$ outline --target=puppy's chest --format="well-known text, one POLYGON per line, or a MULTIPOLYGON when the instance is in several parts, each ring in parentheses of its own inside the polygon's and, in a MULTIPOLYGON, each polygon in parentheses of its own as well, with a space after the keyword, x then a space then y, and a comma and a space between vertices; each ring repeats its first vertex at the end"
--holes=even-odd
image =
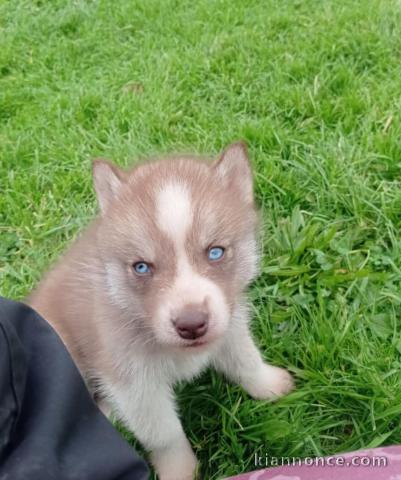
POLYGON ((211 352, 203 352, 195 355, 179 356, 171 358, 170 361, 165 363, 166 375, 172 383, 191 380, 207 368, 210 362, 211 356, 211 352))

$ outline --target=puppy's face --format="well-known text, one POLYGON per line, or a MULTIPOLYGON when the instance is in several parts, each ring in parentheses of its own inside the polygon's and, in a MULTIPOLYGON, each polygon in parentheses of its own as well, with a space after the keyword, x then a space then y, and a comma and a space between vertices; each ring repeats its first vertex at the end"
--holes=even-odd
POLYGON ((135 336, 143 342, 150 342, 169 347, 193 349, 213 342, 223 336, 229 326, 231 314, 243 290, 255 275, 257 266, 256 217, 253 200, 251 171, 244 144, 238 143, 228 147, 217 161, 211 164, 188 157, 176 157, 143 164, 129 171, 123 171, 108 162, 98 160, 94 162, 94 182, 101 210, 101 217, 97 233, 97 241, 104 272, 104 284, 108 301, 128 313, 131 322, 125 330, 126 334, 135 336))

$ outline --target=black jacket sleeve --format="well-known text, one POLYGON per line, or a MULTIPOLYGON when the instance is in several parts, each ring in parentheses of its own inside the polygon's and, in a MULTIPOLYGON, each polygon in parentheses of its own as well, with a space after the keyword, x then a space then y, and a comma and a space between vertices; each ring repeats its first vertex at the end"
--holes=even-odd
POLYGON ((144 480, 148 478, 147 466, 124 440, 94 404, 78 371, 64 345, 50 325, 28 306, 10 301, 0 297, 0 480, 144 480))

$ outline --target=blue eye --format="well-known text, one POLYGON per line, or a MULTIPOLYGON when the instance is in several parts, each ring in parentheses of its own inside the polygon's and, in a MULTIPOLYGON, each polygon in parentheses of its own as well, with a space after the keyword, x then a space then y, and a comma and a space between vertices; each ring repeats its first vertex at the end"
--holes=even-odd
POLYGON ((138 262, 134 264, 133 267, 135 271, 138 275, 145 275, 150 273, 151 271, 151 269, 149 265, 145 262, 138 262))
POLYGON ((225 250, 223 247, 211 247, 208 251, 208 259, 212 261, 217 261, 221 259, 223 257, 225 250))

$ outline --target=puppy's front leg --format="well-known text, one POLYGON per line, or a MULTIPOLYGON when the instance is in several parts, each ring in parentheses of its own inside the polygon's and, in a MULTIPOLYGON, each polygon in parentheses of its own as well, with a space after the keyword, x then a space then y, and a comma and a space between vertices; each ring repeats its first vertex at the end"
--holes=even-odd
POLYGON ((197 461, 176 412, 172 393, 167 385, 150 382, 146 385, 130 385, 130 388, 120 386, 113 396, 117 409, 117 413, 127 426, 134 433, 136 437, 151 454, 151 460, 160 480, 193 480, 196 469, 197 461))
POLYGON ((246 313, 242 313, 240 317, 234 318, 234 321, 221 348, 217 351, 214 360, 214 364, 217 370, 221 371, 229 378, 235 382, 241 384, 246 391, 253 397, 257 399, 265 399, 274 400, 290 392, 294 387, 294 383, 291 375, 284 369, 273 366, 263 361, 261 355, 252 338, 247 324, 246 313))

